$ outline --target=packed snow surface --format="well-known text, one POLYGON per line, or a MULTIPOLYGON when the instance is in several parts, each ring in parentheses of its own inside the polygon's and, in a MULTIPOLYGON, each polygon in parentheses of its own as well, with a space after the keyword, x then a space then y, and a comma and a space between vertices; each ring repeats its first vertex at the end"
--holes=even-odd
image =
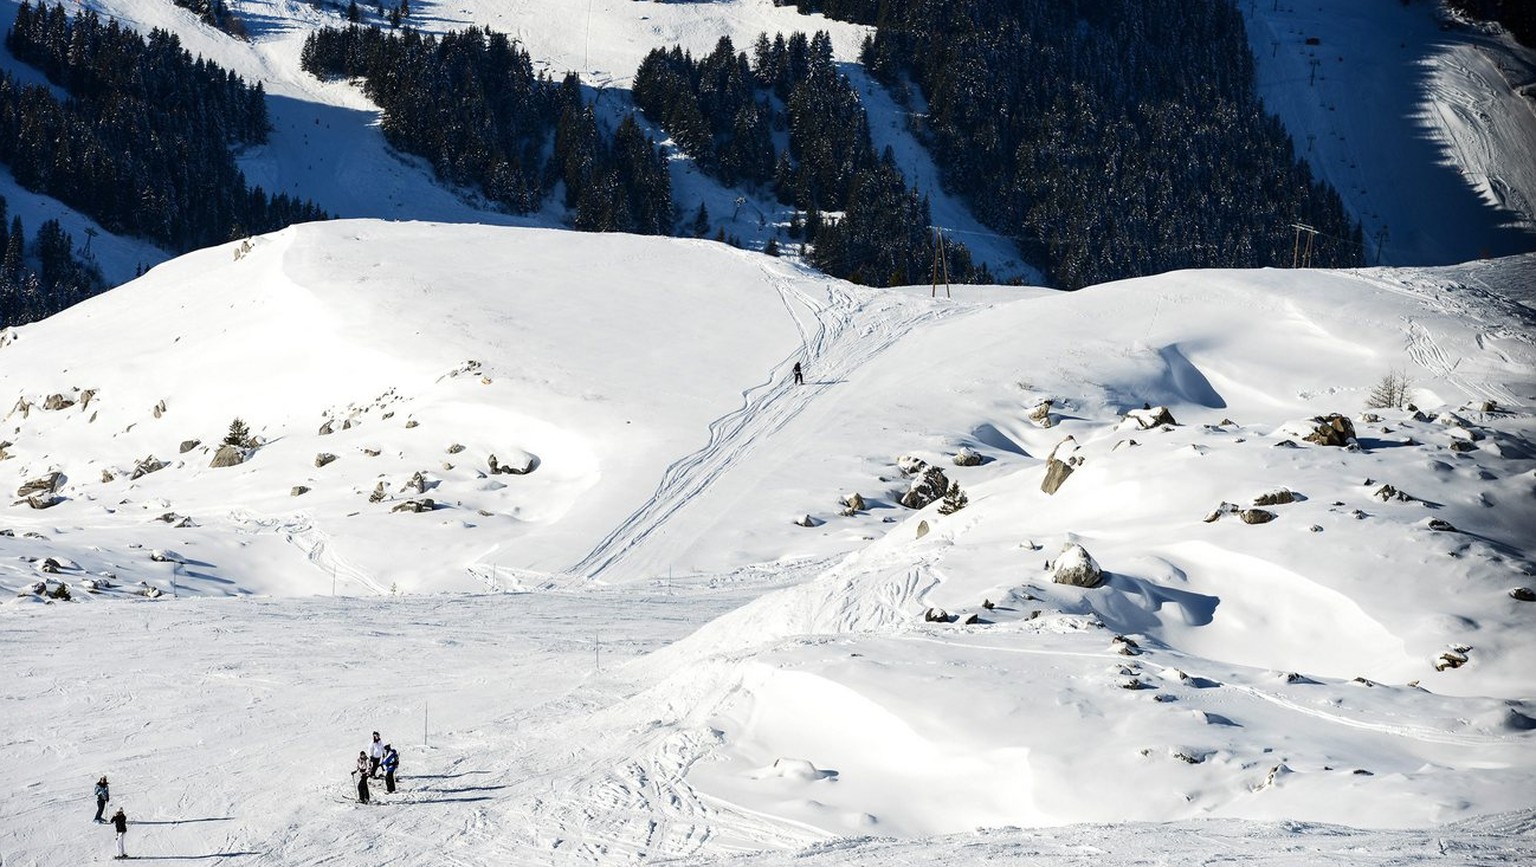
POLYGON ((106 773, 130 819, 129 854, 257 864, 762 862, 971 863, 997 858, 1128 864, 1238 856, 1264 863, 1530 862, 1536 855, 1532 616, 1536 509, 1534 256, 1431 269, 1182 272, 1061 294, 1039 289, 867 290, 717 243, 520 228, 358 220, 308 225, 187 255, 49 320, 0 334, 0 476, 1 695, 6 699, 0 851, 8 865, 85 863, 109 851, 111 834, 90 824, 92 782, 106 773), (401 790, 359 806, 346 772, 374 728, 403 751, 401 790), (897 504, 926 464, 968 494, 962 511, 897 504), (1106 573, 1092 590, 1052 583, 1052 559, 1078 543, 1106 573), (237 416, 252 435, 235 466, 210 466, 237 416), (1391 373, 1417 409, 1365 407, 1391 373), (1350 420, 1353 442, 1313 443, 1330 412, 1350 420), (1040 489, 1052 453, 1073 468, 1054 496, 1040 489))

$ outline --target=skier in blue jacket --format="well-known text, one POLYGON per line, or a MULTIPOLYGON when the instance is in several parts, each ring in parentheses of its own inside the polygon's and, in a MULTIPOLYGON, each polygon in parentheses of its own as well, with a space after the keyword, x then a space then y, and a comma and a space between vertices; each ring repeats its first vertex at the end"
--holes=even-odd
POLYGON ((391 793, 395 792, 395 775, 399 762, 398 752, 390 745, 385 744, 384 754, 381 765, 385 773, 386 792, 391 793))

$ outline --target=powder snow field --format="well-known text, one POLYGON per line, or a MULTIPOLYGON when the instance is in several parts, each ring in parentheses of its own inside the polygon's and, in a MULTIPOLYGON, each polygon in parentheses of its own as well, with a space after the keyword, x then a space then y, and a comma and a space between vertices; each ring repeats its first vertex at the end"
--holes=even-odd
POLYGON ((805 846, 812 863, 975 863, 987 858, 1128 864, 1241 856, 1267 863, 1529 862, 1536 855, 1532 604, 1508 595, 1534 577, 1536 361, 1531 255, 1441 269, 1181 272, 1060 294, 1038 289, 866 290, 713 242, 364 220, 305 225, 179 258, 118 289, 0 339, 0 391, 30 404, 0 417, 4 490, 59 471, 57 506, 0 506, 3 731, 0 852, 7 865, 89 863, 112 844, 89 820, 91 781, 106 772, 131 817, 130 853, 238 864, 779 862, 805 846), (376 808, 353 803, 346 772, 374 727, 403 750, 402 790, 376 808), (901 508, 900 454, 941 465, 971 501, 953 516, 901 508), (1097 590, 1055 585, 1044 565, 1071 540, 1083 544, 1109 575, 1097 590), (1392 369, 1406 373, 1423 417, 1392 409, 1364 417, 1366 395, 1392 369), (211 449, 239 415, 264 442, 241 466, 210 469, 211 449), (1304 443, 1311 416, 1338 410, 1355 418, 1359 451, 1304 443), (1046 457, 1070 434, 1083 461, 1054 497, 1040 492, 1046 457), (1294 493, 1266 525, 1207 514, 1282 488, 1294 493), (1179 424, 1143 430, 1123 415, 1145 403, 1167 406, 1179 424), (26 590, 38 580, 70 583, 77 601, 47 604, 26 590), (489 455, 533 465, 527 476, 490 472, 489 455), (425 496, 439 508, 418 514, 390 510, 425 496), (838 499, 857 491, 866 509, 845 517, 838 499), (952 465, 962 447, 984 458, 978 467, 952 465), (949 623, 924 622, 930 606, 958 615, 949 623), (168 466, 129 479, 150 454, 168 466), (1047 398, 1053 427, 1028 417, 1047 398))

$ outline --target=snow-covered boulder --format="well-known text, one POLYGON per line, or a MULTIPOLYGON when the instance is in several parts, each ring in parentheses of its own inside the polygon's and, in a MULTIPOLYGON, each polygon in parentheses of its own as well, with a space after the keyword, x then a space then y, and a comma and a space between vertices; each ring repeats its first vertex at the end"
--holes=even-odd
POLYGON ((942 498, 949 487, 949 481, 941 468, 929 467, 918 478, 914 479, 908 490, 900 499, 901 505, 913 509, 921 509, 942 498))
POLYGON ((525 475, 532 472, 537 468, 539 461, 536 456, 524 450, 517 448, 512 448, 504 461, 499 461, 495 455, 491 455, 488 460, 491 473, 496 474, 501 473, 519 475, 525 475))
POLYGON ((911 454, 904 454, 897 457, 896 462, 898 469, 906 476, 920 476, 925 472, 929 465, 926 460, 911 454))
POLYGON ((1067 543, 1055 560, 1053 567, 1053 579, 1055 583, 1094 589, 1103 583, 1103 571, 1090 554, 1078 543, 1067 543))
POLYGON ((1080 452, 1080 448, 1075 438, 1069 435, 1056 445, 1048 458, 1046 474, 1041 485, 1041 491, 1048 494, 1054 494, 1077 467, 1083 463, 1083 458, 1080 452))
POLYGON ((980 465, 983 461, 983 456, 970 447, 962 447, 951 459, 956 466, 967 467, 980 465))
POLYGON ((1126 413, 1125 420, 1134 423, 1137 429, 1147 430, 1168 425, 1177 425, 1176 421, 1169 410, 1162 406, 1134 409, 1126 413))
POLYGON ((36 494, 51 494, 57 491, 63 478, 63 473, 55 471, 23 483, 17 490, 17 497, 26 497, 36 494))

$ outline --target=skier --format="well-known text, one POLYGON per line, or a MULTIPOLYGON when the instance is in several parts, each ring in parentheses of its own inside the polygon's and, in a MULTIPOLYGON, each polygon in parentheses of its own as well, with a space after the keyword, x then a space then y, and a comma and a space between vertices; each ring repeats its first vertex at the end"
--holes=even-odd
POLYGON ((95 794, 97 802, 97 808, 94 820, 97 823, 105 823, 103 816, 105 806, 110 800, 110 796, 107 776, 102 776, 95 787, 95 794))
POLYGON ((803 374, 801 364, 797 361, 793 366, 792 371, 794 383, 797 385, 803 384, 803 374))
POLYGON ((381 740, 379 732, 375 731, 372 734, 372 741, 368 749, 369 763, 368 775, 372 778, 377 778, 379 766, 383 756, 385 747, 381 740))
POLYGON ((360 750, 355 769, 351 773, 358 778, 357 790, 359 803, 369 803, 368 773, 369 767, 369 760, 366 752, 360 750))
POLYGON ((384 770, 387 793, 395 793, 395 775, 399 762, 398 752, 390 745, 386 744, 384 748, 384 756, 381 764, 384 770))
POLYGON ((113 816, 110 823, 114 826, 117 852, 115 859, 124 859, 128 857, 125 850, 125 840, 127 825, 127 820, 123 809, 119 808, 113 816))

